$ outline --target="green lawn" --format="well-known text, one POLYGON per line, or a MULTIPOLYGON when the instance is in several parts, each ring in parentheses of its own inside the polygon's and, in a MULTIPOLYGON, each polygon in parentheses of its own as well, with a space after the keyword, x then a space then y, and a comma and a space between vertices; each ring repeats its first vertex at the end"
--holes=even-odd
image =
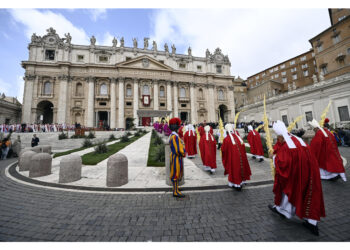
POLYGON ((163 144, 158 145, 155 143, 156 137, 157 136, 155 131, 153 130, 151 138, 149 147, 149 151, 147 165, 148 166, 164 167, 165 165, 165 161, 160 161, 156 159, 156 154, 158 150, 159 147, 165 147, 165 145, 163 144))
POLYGON ((106 153, 100 154, 95 153, 95 151, 88 153, 82 156, 82 164, 85 165, 95 165, 102 161, 106 159, 110 156, 116 153, 122 149, 140 138, 146 134, 147 133, 145 133, 138 136, 132 136, 128 142, 117 142, 108 146, 107 145, 108 150, 106 153))

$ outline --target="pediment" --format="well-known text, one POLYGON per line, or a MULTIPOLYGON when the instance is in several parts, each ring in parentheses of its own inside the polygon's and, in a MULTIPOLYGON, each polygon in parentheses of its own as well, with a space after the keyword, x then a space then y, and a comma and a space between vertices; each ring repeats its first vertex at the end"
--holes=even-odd
POLYGON ((117 67, 124 68, 144 69, 157 70, 172 71, 174 70, 170 67, 148 56, 142 56, 126 61, 116 64, 117 67))

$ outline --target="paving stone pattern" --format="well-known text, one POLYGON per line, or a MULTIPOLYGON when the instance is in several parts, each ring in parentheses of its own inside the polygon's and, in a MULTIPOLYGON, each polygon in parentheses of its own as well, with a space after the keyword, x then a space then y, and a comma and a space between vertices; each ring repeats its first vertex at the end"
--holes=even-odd
MULTIPOLYGON (((170 193, 146 194, 114 194, 81 193, 41 188, 18 183, 6 177, 4 173, 5 168, 12 160, 0 161, 0 241, 139 241, 164 241, 168 242, 199 241, 245 241, 350 241, 350 181, 345 183, 340 180, 336 182, 322 181, 327 217, 322 219, 319 225, 320 231, 319 237, 313 235, 301 225, 301 221, 297 219, 290 220, 282 219, 268 209, 267 205, 273 202, 272 185, 245 189, 241 193, 230 189, 220 191, 192 192, 187 191, 188 198, 182 200, 173 198, 170 193)), ((340 148, 342 154, 350 163, 350 148, 340 148)), ((347 167, 347 174, 350 170, 348 162, 347 167)))

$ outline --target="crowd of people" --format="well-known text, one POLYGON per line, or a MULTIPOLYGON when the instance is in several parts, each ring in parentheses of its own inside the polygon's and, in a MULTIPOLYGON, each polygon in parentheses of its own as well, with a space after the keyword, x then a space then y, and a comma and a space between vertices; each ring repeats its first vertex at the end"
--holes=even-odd
POLYGON ((10 133, 15 132, 19 133, 30 132, 60 132, 64 130, 74 131, 77 126, 77 124, 70 125, 68 124, 38 124, 32 123, 34 124, 0 124, 0 132, 3 133, 10 133))
MULTIPOLYGON (((328 128, 328 121, 322 126, 315 119, 308 124, 314 128, 315 135, 308 146, 299 136, 289 133, 283 121, 277 121, 272 124, 272 128, 277 135, 277 140, 272 149, 268 153, 273 165, 274 187, 273 185, 274 204, 268 205, 271 210, 283 218, 291 219, 295 214, 303 221, 303 225, 315 235, 319 235, 318 226, 321 217, 325 217, 325 211, 321 181, 322 179, 335 181, 340 178, 346 181, 345 171, 335 136, 328 128)), ((184 165, 183 161, 184 157, 192 158, 197 156, 197 148, 203 164, 203 170, 215 175, 217 152, 217 143, 220 143, 221 159, 225 170, 224 175, 228 175, 228 186, 240 192, 252 175, 244 142, 234 125, 229 123, 224 126, 219 124, 218 140, 214 138, 213 127, 204 123, 195 125, 191 124, 181 124, 180 118, 172 118, 169 122, 154 123, 154 129, 169 136, 170 154, 170 178, 173 184, 173 196, 180 198, 186 197, 178 188, 182 177, 184 165)), ((247 126, 248 134, 247 138, 253 158, 262 163, 264 152, 259 131, 261 123, 243 124, 247 126)))

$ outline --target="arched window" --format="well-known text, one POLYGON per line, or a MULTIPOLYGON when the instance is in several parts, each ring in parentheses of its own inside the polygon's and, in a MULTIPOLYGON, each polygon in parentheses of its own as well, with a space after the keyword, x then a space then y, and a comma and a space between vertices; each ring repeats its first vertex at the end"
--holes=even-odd
POLYGON ((104 83, 100 85, 100 95, 107 95, 108 93, 107 89, 107 85, 104 83))
POLYGON ((160 89, 159 96, 161 97, 165 97, 165 90, 164 86, 161 86, 160 89))
POLYGON ((148 87, 148 85, 144 85, 143 88, 143 95, 150 95, 149 85, 148 87))
POLYGON ((83 96, 83 89, 81 88, 83 88, 81 83, 80 82, 76 84, 76 93, 75 91, 76 95, 77 96, 83 96))
POLYGON ((201 89, 199 89, 199 99, 204 99, 203 96, 203 90, 201 89))
POLYGON ((130 84, 128 84, 126 88, 126 95, 127 97, 131 97, 132 95, 132 89, 130 84))
POLYGON ((180 88, 180 98, 185 98, 186 96, 186 92, 185 88, 180 88))
POLYGON ((218 100, 224 100, 224 94, 223 90, 218 90, 218 100))
POLYGON ((45 82, 44 87, 44 95, 51 95, 52 93, 52 83, 50 82, 45 82))

